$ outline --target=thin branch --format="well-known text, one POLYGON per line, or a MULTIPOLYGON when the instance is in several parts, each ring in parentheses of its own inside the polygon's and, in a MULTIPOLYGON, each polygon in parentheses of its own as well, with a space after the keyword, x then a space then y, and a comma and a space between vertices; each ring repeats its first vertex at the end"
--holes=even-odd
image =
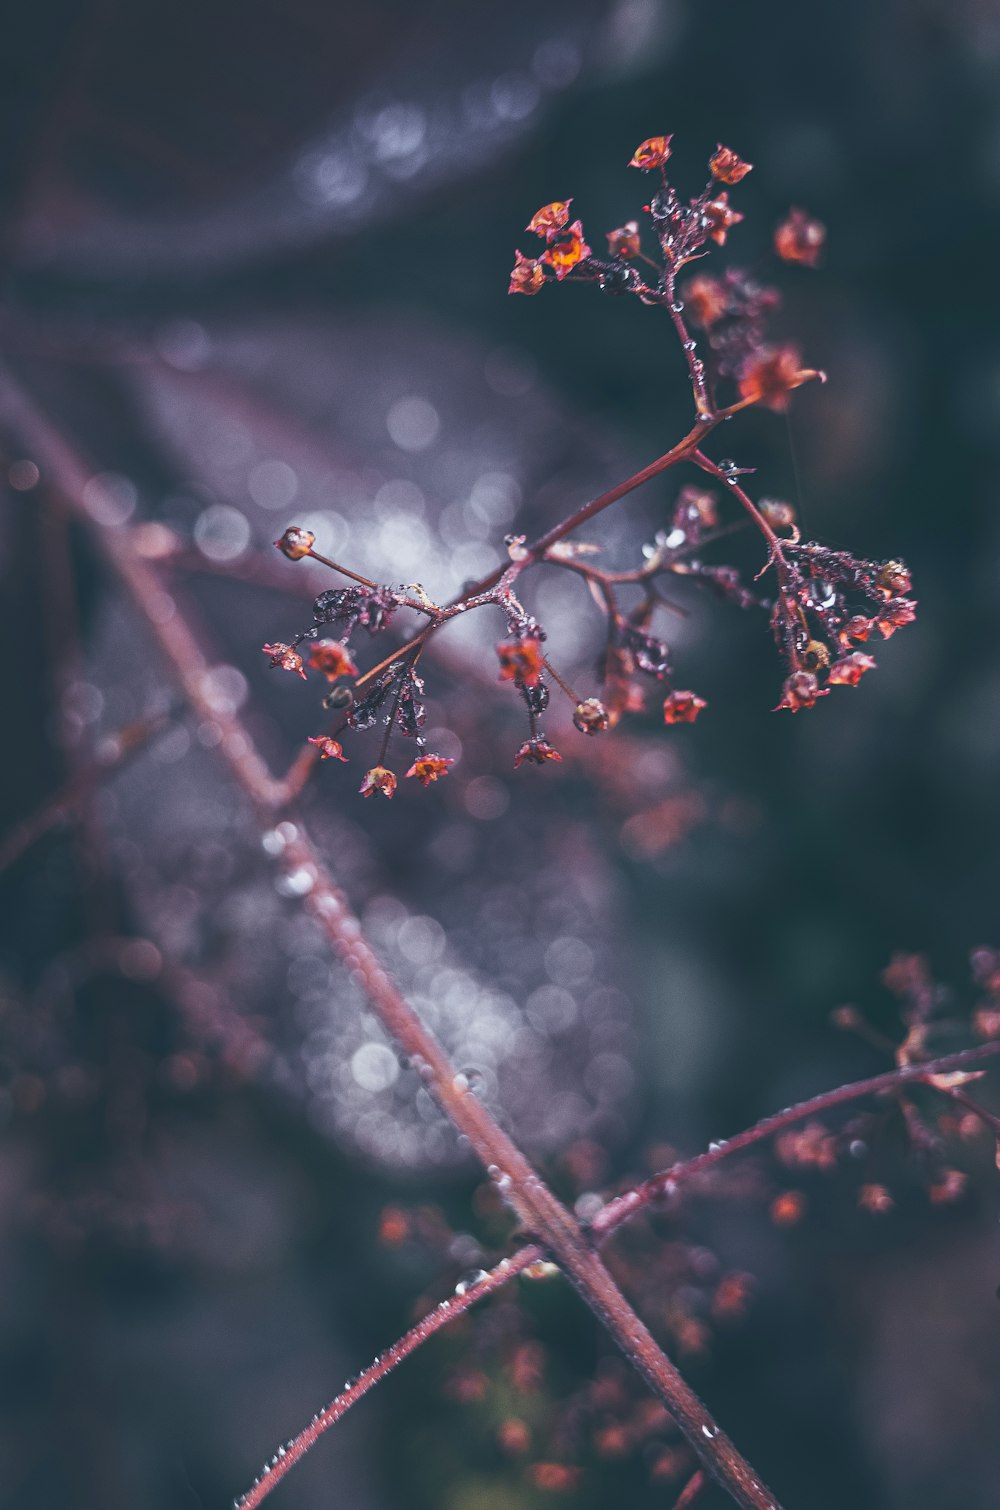
POLYGON ((322 1434, 335 1424, 373 1387, 438 1331, 544 1256, 541 1247, 532 1245, 503 1260, 483 1277, 441 1303, 377 1358, 313 1418, 307 1427, 277 1450, 247 1493, 235 1502, 236 1510, 255 1510, 322 1434))
POLYGON ((596 1239, 601 1240, 666 1193, 715 1167, 724 1160, 778 1134, 791 1125, 861 1098, 893 1091, 907 1084, 931 1083, 934 1077, 970 1068, 1000 1055, 1000 1044, 997 1040, 921 1063, 901 1066, 887 1072, 825 1092, 773 1114, 725 1141, 714 1144, 705 1152, 671 1166, 609 1202, 592 1220, 589 1230, 596 1239))

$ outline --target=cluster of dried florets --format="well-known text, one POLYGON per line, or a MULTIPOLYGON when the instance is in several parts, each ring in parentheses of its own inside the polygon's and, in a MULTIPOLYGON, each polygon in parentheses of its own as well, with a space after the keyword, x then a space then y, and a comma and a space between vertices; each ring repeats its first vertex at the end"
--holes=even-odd
MULTIPOLYGON (((658 635, 656 621, 667 605, 659 586, 664 576, 683 577, 742 609, 766 609, 788 671, 778 707, 796 710, 811 706, 834 685, 854 685, 875 660, 859 648, 877 629, 885 639, 915 616, 909 574, 900 561, 871 562, 800 539, 792 505, 775 499, 752 500, 741 484, 750 469, 708 457, 702 446, 720 423, 751 405, 783 411, 793 390, 824 374, 803 366, 795 346, 770 341, 766 322, 779 304, 779 294, 742 269, 728 268, 716 277, 700 272, 679 284, 681 271, 722 245, 743 216, 729 204, 728 192, 751 172, 751 165, 720 143, 709 162, 709 185, 685 202, 666 178, 672 138, 651 137, 636 150, 629 166, 658 176, 659 184, 644 207, 656 255, 646 252, 638 220, 607 233, 608 256, 595 256, 568 199, 543 206, 526 228, 544 244, 537 257, 518 253, 509 292, 535 295, 548 282, 591 282, 611 293, 629 294, 668 313, 686 360, 695 409, 691 431, 655 462, 579 510, 532 544, 523 535, 507 537, 507 561, 454 602, 440 607, 418 586, 379 586, 317 553, 312 533, 293 526, 275 544, 290 560, 317 559, 350 579, 350 585, 326 591, 315 600, 313 625, 290 642, 265 645, 272 664, 304 677, 314 669, 333 684, 323 704, 340 717, 336 727, 311 739, 322 759, 346 760, 339 736, 383 722, 387 731, 377 760, 359 790, 393 797, 398 779, 385 762, 392 732, 413 740, 417 754, 405 775, 426 786, 445 775, 453 761, 424 747, 424 684, 416 668, 427 641, 455 615, 491 605, 506 616, 506 636, 497 646, 500 679, 518 691, 528 717, 527 737, 515 752, 514 765, 559 763, 563 759, 539 727, 555 687, 570 700, 574 727, 589 737, 613 728, 624 715, 647 711, 649 687, 657 686, 665 724, 692 723, 707 705, 704 697, 673 685, 669 645, 658 635), (721 517, 719 496, 692 485, 681 490, 670 520, 631 570, 606 571, 592 561, 600 546, 570 537, 588 520, 645 481, 683 462, 714 479, 763 535, 775 590, 764 597, 732 565, 707 563, 703 553, 734 525, 721 517), (607 619, 599 688, 581 697, 573 691, 547 658, 545 630, 523 607, 516 593, 520 574, 543 563, 582 576, 607 619), (398 651, 360 675, 347 642, 361 628, 372 636, 388 629, 398 609, 409 608, 427 621, 398 651), (621 602, 624 593, 639 594, 630 607, 621 602)), ((815 267, 825 240, 824 226, 797 208, 776 229, 773 246, 782 261, 815 267)))
POLYGON ((790 668, 778 707, 796 711, 811 706, 834 685, 856 686, 861 677, 875 666, 874 657, 853 647, 866 642, 876 630, 886 639, 915 617, 916 603, 906 595, 911 587, 909 571, 898 559, 879 563, 861 561, 845 551, 835 551, 816 544, 785 543, 778 573, 781 590, 771 616, 775 639, 790 668))

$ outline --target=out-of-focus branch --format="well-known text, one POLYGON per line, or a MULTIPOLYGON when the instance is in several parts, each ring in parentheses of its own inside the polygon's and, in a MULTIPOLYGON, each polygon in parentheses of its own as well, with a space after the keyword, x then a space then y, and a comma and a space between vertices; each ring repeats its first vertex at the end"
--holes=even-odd
POLYGON ((125 764, 170 722, 170 713, 163 712, 147 718, 137 720, 101 741, 95 757, 79 769, 60 789, 19 822, 0 842, 0 874, 7 870, 41 838, 69 816, 76 813, 90 798, 93 792, 107 776, 125 764))
POLYGON ((888 1093, 912 1084, 933 1084, 934 1077, 963 1072, 1000 1055, 1000 1040, 989 1042, 926 1062, 901 1066, 879 1075, 838 1087, 770 1115, 747 1129, 687 1160, 681 1161, 654 1175, 640 1185, 609 1202, 590 1222, 590 1231, 597 1239, 602 1239, 658 1199, 696 1177, 713 1169, 724 1160, 778 1134, 791 1125, 865 1097, 888 1093))

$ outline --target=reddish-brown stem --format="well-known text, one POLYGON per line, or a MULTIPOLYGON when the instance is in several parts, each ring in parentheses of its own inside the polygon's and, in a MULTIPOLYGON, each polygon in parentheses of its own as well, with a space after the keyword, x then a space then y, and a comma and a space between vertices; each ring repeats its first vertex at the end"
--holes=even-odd
POLYGON ((0 842, 0 874, 10 867, 41 838, 89 799, 95 789, 105 778, 124 764, 170 722, 170 715, 166 712, 136 721, 101 741, 96 757, 76 772, 57 792, 19 822, 0 842))
POLYGON ((894 1091, 907 1084, 931 1083, 933 1076, 964 1070, 1000 1055, 1000 1040, 990 1042, 919 1064, 901 1066, 864 1080, 847 1084, 770 1115, 747 1129, 687 1160, 678 1162, 609 1202, 591 1221, 590 1230, 595 1237, 602 1238, 658 1199, 695 1177, 708 1172, 724 1160, 776 1135, 794 1123, 828 1112, 843 1104, 868 1096, 894 1091))
MULTIPOLYGON (((719 421, 706 414, 678 444, 636 473, 582 506, 525 548, 525 558, 521 565, 526 566, 540 562, 552 546, 592 518, 650 480, 686 459, 694 459, 699 444, 719 421)), ((487 596, 509 570, 509 564, 505 563, 471 586, 463 597, 455 600, 443 609, 439 617, 358 679, 358 687, 368 681, 396 659, 422 644, 438 628, 457 613, 477 604, 473 600, 490 601, 487 596)))
MULTIPOLYGON (((291 823, 280 836, 279 859, 339 959, 349 968, 384 1028, 419 1071, 427 1087, 456 1130, 465 1137, 481 1162, 504 1184, 507 1199, 525 1227, 550 1252, 637 1371, 666 1406, 702 1464, 744 1510, 779 1510, 774 1497, 721 1429, 621 1293, 571 1213, 554 1196, 495 1118, 470 1090, 383 967, 305 830, 291 823)), ((136 556, 125 533, 95 527, 83 502, 90 473, 81 459, 9 374, 0 374, 0 412, 77 514, 92 526, 105 556, 163 652, 177 682, 196 710, 218 729, 217 753, 264 821, 269 823, 280 784, 270 775, 243 722, 234 714, 216 712, 204 689, 204 657, 191 626, 181 612, 162 613, 162 590, 155 572, 136 556)), ((695 444, 690 437, 637 479, 657 474, 695 444)), ((578 512, 577 524, 628 491, 627 485, 578 512)), ((550 532, 543 549, 561 536, 550 532)))
POLYGON ((738 500, 767 541, 772 559, 779 568, 784 566, 782 542, 766 519, 745 491, 735 480, 733 476, 729 474, 697 448, 692 454, 691 460, 703 470, 725 484, 727 491, 738 500))
POLYGON ((354 572, 317 551, 310 549, 305 553, 308 557, 366 587, 374 590, 377 585, 369 579, 354 572))
POLYGON ((460 1293, 455 1294, 417 1322, 407 1333, 381 1354, 314 1417, 308 1426, 285 1444, 270 1460, 251 1489, 236 1502, 237 1510, 255 1510, 292 1468, 327 1430, 339 1421, 365 1394, 438 1331, 544 1256, 542 1248, 532 1245, 521 1249, 516 1255, 504 1259, 492 1270, 460 1293))
POLYGON ((688 1481, 675 1504, 674 1510, 690 1510, 703 1489, 705 1485, 705 1479, 701 1470, 697 1470, 688 1481))

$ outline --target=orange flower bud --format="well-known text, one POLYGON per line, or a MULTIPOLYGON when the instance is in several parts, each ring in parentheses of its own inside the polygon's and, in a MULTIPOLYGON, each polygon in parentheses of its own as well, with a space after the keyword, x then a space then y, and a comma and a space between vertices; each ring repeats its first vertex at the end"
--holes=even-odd
POLYGON ((785 221, 777 227, 774 240, 775 249, 780 259, 812 267, 816 266, 826 238, 826 230, 822 223, 812 219, 802 210, 792 208, 785 221))
POLYGON ((637 257, 640 252, 640 235, 638 223, 634 220, 629 222, 607 234, 609 254, 630 259, 637 257))
POLYGON ((290 560, 297 560, 309 555, 315 542, 315 535, 310 531, 294 526, 288 528, 279 539, 272 543, 290 560))
POLYGON ((714 178, 731 186, 736 185, 752 170, 753 165, 743 160, 734 152, 720 143, 709 162, 710 172, 714 178))
POLYGON ((673 691, 666 698, 663 705, 664 721, 667 725, 681 723, 694 723, 707 704, 705 700, 690 691, 673 691))
POLYGON ((307 679, 301 655, 290 646, 281 642, 277 642, 273 644, 265 644, 262 648, 263 652, 271 657, 270 663, 272 667, 279 667, 296 673, 303 679, 307 679))
POLYGON ((709 328, 720 320, 726 312, 727 300, 725 289, 720 281, 707 275, 700 275, 691 279, 682 289, 683 299, 692 323, 699 328, 709 328))
POLYGON ((343 676, 357 676, 358 670, 346 646, 339 641, 321 640, 314 643, 310 649, 308 663, 309 668, 321 671, 331 683, 343 676))
POLYGON ((416 778, 425 787, 447 774, 450 766, 454 763, 454 759, 434 754, 420 755, 410 768, 406 771, 405 776, 409 778, 416 778))
POLYGON ((527 225, 526 230, 540 236, 550 239, 567 225, 572 199, 562 202, 554 202, 544 206, 535 213, 527 225))
POLYGON ((671 147, 672 135, 653 137, 645 140, 635 151, 628 165, 643 170, 647 170, 663 167, 671 155, 671 147))
POLYGON ((583 260, 591 255, 591 249, 584 240, 582 223, 578 219, 556 238, 551 240, 540 261, 551 267, 560 281, 583 260))
POLYGON ((336 759, 346 763, 346 758, 343 753, 342 745, 331 737, 325 736, 309 737, 308 742, 320 749, 320 758, 324 760, 329 759, 336 759))
POLYGON ((589 698, 578 704, 573 712, 573 722, 576 728, 585 734, 592 735, 606 731, 609 726, 609 714, 598 698, 589 698))
POLYGON ((391 770, 381 766, 376 766, 367 772, 359 789, 360 794, 367 798, 379 792, 389 799, 393 798, 397 785, 397 778, 391 770))
POLYGON ((729 230, 743 220, 744 216, 730 207, 728 201, 728 193, 723 191, 717 198, 706 205, 705 214, 710 226, 709 236, 720 246, 724 245, 729 230))
POLYGON ((511 272, 508 293, 513 294, 535 295, 540 291, 546 280, 543 267, 538 260, 525 257, 520 251, 515 250, 515 265, 511 272))

